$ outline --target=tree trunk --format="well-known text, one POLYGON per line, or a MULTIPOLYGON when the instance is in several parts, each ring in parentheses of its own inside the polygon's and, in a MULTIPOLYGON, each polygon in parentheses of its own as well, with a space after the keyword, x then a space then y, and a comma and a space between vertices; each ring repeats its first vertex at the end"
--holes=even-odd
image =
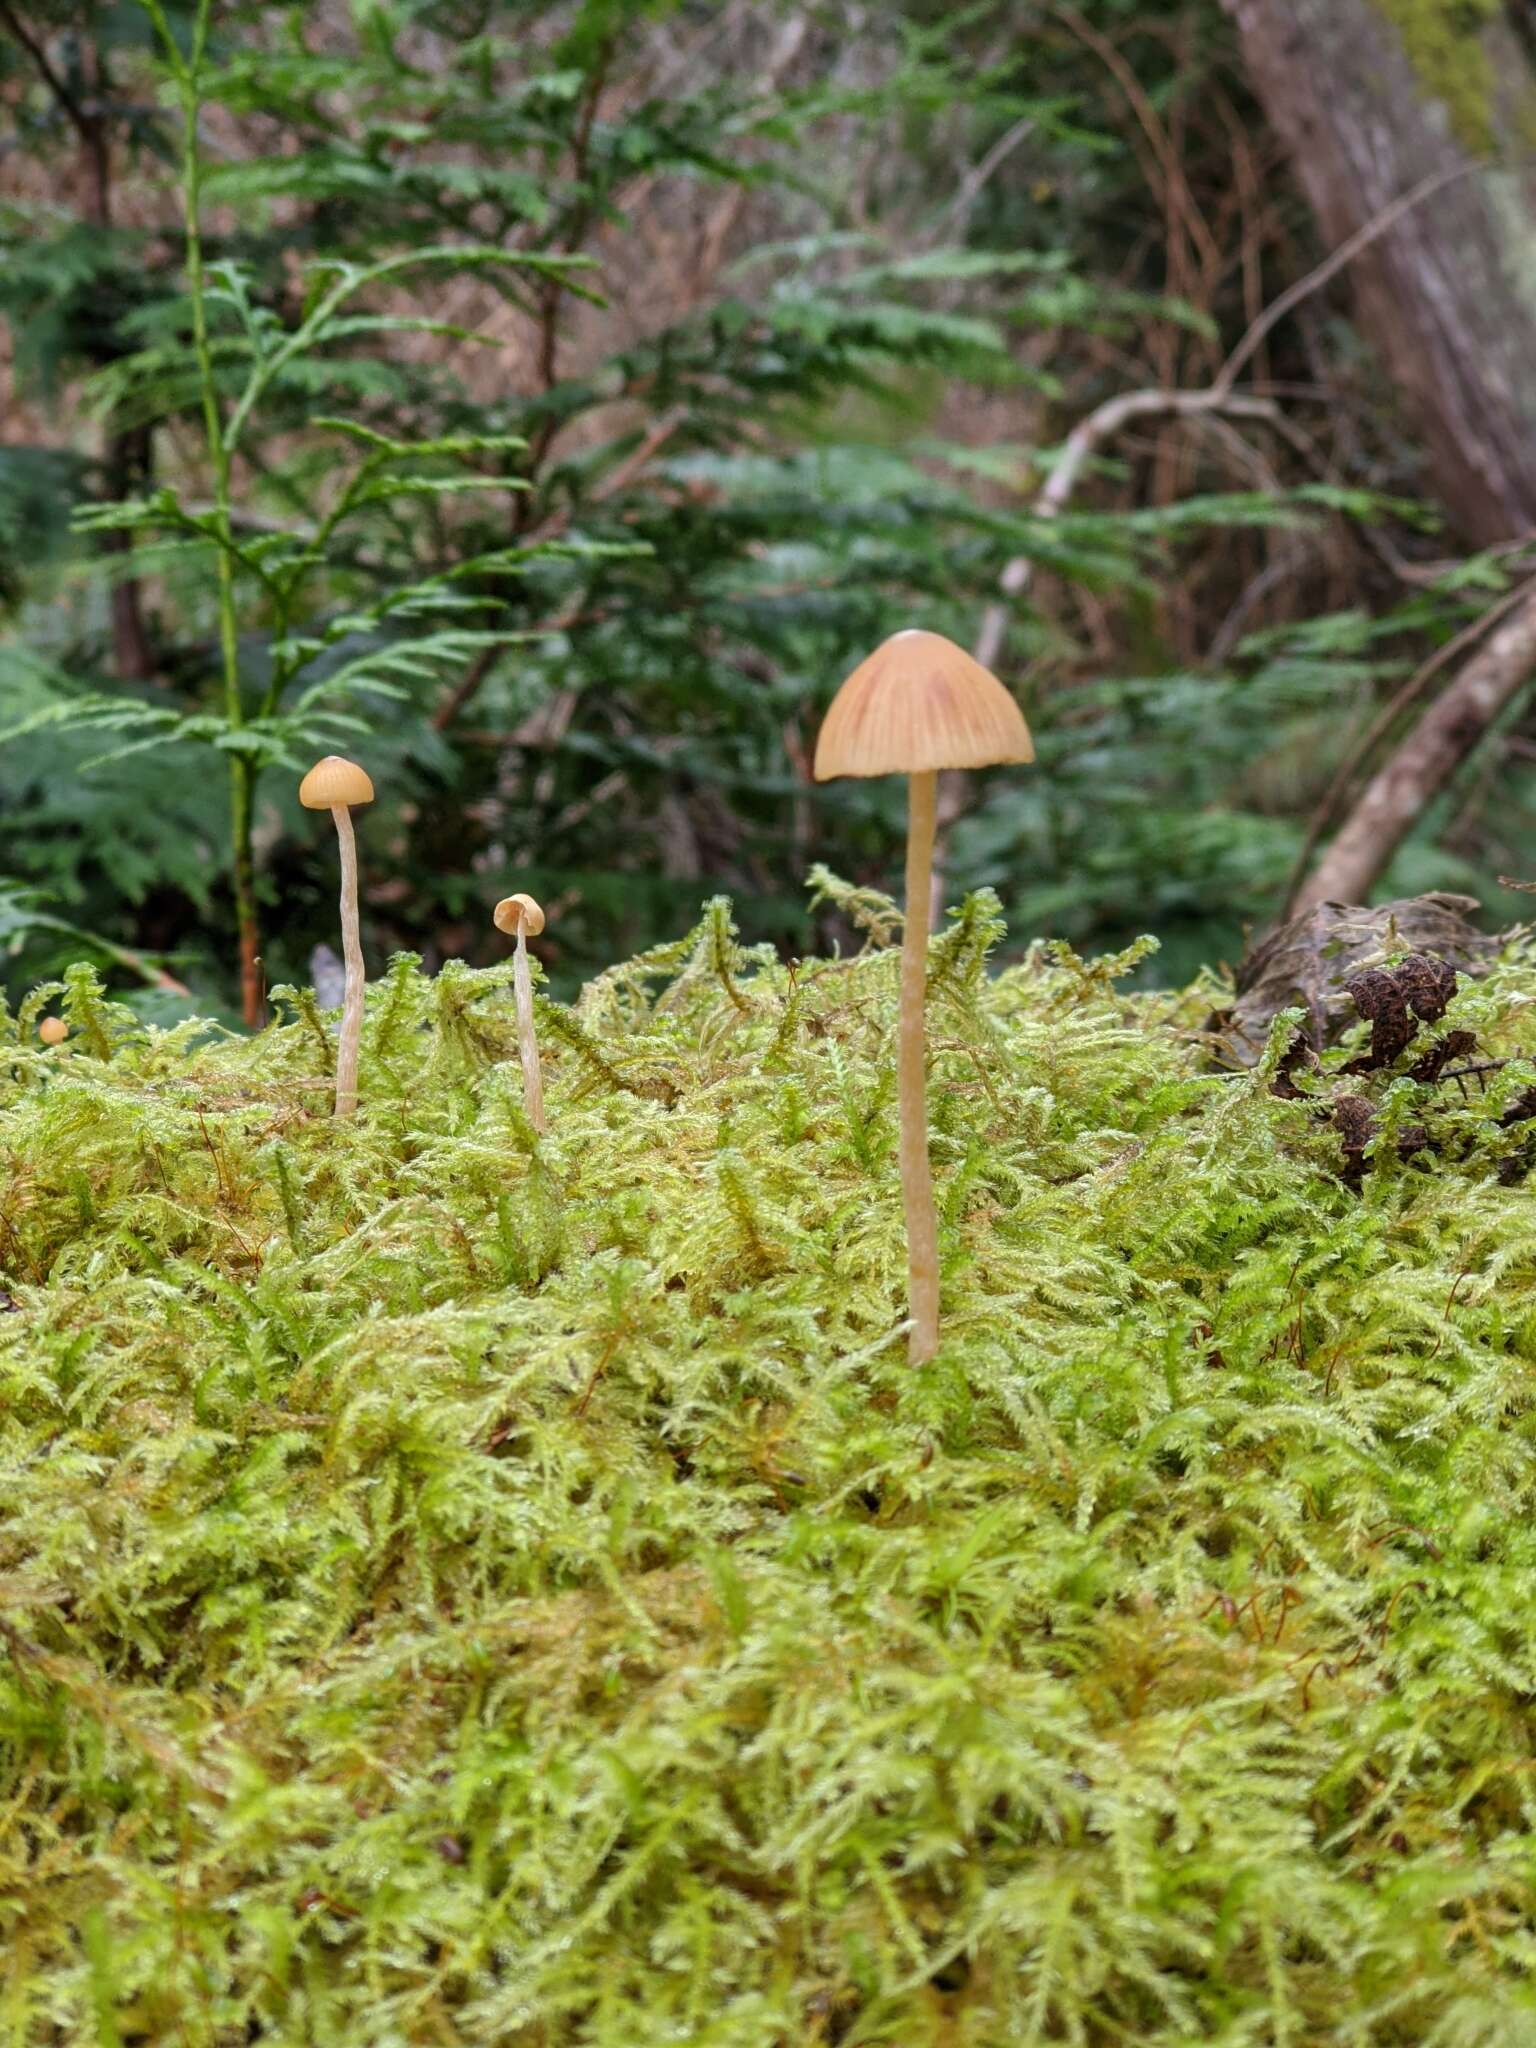
POLYGON ((1509 7, 1464 4, 1464 0, 1221 0, 1238 27, 1252 87, 1292 155, 1296 175, 1329 245, 1338 245, 1413 188, 1437 178, 1446 180, 1362 252, 1351 268, 1359 318, 1427 448, 1430 485, 1465 538, 1480 547, 1536 528, 1536 268, 1529 259, 1536 228, 1536 179, 1531 150, 1536 64, 1509 7))

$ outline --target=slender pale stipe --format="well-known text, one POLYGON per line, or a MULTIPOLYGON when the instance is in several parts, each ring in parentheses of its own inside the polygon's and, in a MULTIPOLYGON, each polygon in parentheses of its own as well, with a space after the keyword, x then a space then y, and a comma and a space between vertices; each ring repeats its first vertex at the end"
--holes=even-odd
POLYGON ((341 804, 332 807, 340 849, 340 908, 345 976, 343 1009, 336 1060, 334 1111, 339 1116, 354 1115, 357 1104, 357 1080, 365 982, 357 894, 357 871, 355 837, 348 807, 341 804))
POLYGON ((909 831, 906 864, 906 910, 901 965, 898 1042, 899 1149, 908 1252, 910 1332, 908 1343, 909 1363, 922 1364, 932 1357, 938 1344, 939 1272, 937 1229, 926 1121, 925 1000, 931 866, 935 831, 937 774, 926 770, 909 777, 909 831))
POLYGON ((514 966, 514 993, 518 1025, 520 1061, 523 1070, 525 1109, 535 1130, 543 1136, 547 1130, 539 1052, 536 1039, 531 982, 526 942, 528 935, 538 936, 545 929, 545 915, 538 903, 530 896, 520 892, 498 902, 492 917, 497 929, 515 937, 514 966))
POLYGON ((514 958, 514 989, 518 1019, 520 1058, 524 1079, 525 1105, 531 1124, 541 1135, 547 1131, 540 1060, 534 1026, 531 982, 526 944, 526 919, 519 922, 514 958))
POLYGON ((345 1117, 356 1112, 359 1051, 364 1002, 365 970, 360 937, 356 848, 349 807, 373 801, 375 789, 363 768, 341 757, 329 756, 317 763, 302 780, 298 796, 305 808, 330 810, 338 835, 340 859, 340 907, 345 975, 342 1019, 338 1044, 334 1088, 334 1115, 345 1117))

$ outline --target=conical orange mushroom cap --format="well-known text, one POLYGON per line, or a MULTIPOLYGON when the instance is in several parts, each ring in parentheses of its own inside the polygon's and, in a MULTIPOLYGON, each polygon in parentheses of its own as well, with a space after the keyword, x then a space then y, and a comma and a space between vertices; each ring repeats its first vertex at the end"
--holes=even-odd
POLYGON ((360 766, 342 757, 328 756, 317 762, 304 777, 300 785, 299 800, 307 808, 319 809, 366 804, 374 800, 374 789, 370 778, 360 766))
POLYGON ((1029 729, 1015 702, 997 678, 944 635, 909 628, 890 637, 848 676, 829 707, 818 737, 814 763, 816 780, 982 767, 996 763, 1033 761, 1034 751, 1029 729))

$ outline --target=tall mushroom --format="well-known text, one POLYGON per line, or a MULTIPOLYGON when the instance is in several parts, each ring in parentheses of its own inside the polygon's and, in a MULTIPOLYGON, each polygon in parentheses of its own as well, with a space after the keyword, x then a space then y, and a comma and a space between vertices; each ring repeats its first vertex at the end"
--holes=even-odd
POLYGON ((910 1363, 919 1365, 932 1357, 938 1342, 939 1277, 936 1221, 926 1127, 924 1014, 937 772, 1034 759, 1032 740, 1019 708, 996 678, 953 642, 933 632, 908 628, 887 640, 849 675, 834 698, 820 730, 813 766, 816 780, 904 773, 909 777, 906 907, 900 981, 898 1044, 900 1162, 909 1263, 910 1363))
POLYGON ((373 782, 360 766, 342 757, 328 756, 319 761, 301 780, 299 800, 306 808, 331 811, 338 835, 340 854, 340 907, 345 975, 342 1019, 336 1059, 334 1113, 340 1117, 354 1114, 357 1103, 357 1070, 365 984, 365 972, 360 940, 355 842, 349 807, 371 802, 374 798, 373 782))
POLYGON ((535 1031, 526 938, 539 935, 545 929, 545 916, 539 904, 529 894, 516 893, 498 902, 492 915, 498 931, 515 936, 514 983, 526 1112, 535 1130, 542 1135, 547 1129, 543 1098, 541 1069, 535 1031))

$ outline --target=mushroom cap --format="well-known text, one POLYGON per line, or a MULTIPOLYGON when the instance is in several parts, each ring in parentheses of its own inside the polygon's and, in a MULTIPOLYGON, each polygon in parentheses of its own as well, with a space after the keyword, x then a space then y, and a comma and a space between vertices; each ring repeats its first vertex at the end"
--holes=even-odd
POLYGON ((846 678, 830 706, 819 732, 814 762, 815 780, 971 768, 998 763, 1032 761, 1035 753, 1028 727, 1014 700, 996 677, 950 640, 929 630, 905 629, 885 641, 846 678))
POLYGON ((68 1036, 69 1027, 63 1018, 55 1016, 49 1016, 42 1019, 38 1027, 39 1038, 45 1044, 51 1046, 62 1043, 68 1036))
POLYGON ((516 893, 498 902, 493 913, 493 921, 497 929, 509 935, 515 935, 522 922, 527 936, 536 936, 543 932, 546 920, 544 912, 535 899, 524 893, 516 893))
POLYGON ((374 789, 370 778, 360 766, 342 757, 332 755, 323 758, 304 776, 299 789, 300 803, 307 808, 319 809, 366 804, 374 800, 374 789))

